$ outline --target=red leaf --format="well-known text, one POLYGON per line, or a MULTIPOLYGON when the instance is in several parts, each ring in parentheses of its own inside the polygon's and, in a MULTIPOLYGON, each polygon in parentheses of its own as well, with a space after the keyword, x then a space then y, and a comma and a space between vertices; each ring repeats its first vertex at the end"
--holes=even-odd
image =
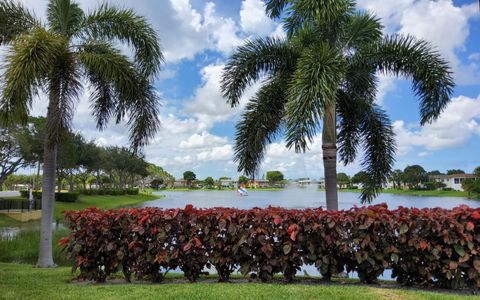
POLYGON ((180 210, 181 209, 177 208, 174 210, 173 218, 175 218, 178 214, 180 210))
POLYGON ((296 231, 292 231, 294 232, 291 232, 290 236, 291 240, 295 241, 296 239, 297 232, 296 231))
POLYGON ((472 231, 475 227, 474 223, 470 222, 467 222, 466 227, 466 228, 468 231, 472 231))
POLYGON ((188 203, 185 207, 184 212, 187 213, 191 212, 193 209, 193 205, 189 204, 188 203))
POLYGON ((419 247, 422 251, 426 249, 428 246, 428 245, 425 241, 421 241, 419 245, 419 247))
POLYGON ((148 221, 150 216, 149 215, 146 215, 140 219, 140 223, 144 223, 147 219, 148 221))
POLYGON ((63 237, 65 238, 61 238, 58 243, 58 246, 62 247, 66 246, 69 242, 69 237, 63 237))
POLYGON ((293 232, 297 231, 298 227, 298 225, 297 224, 293 224, 289 226, 287 232, 290 234, 293 232))
POLYGON ((471 215, 472 218, 476 220, 480 220, 480 213, 478 211, 474 211, 471 215))
POLYGON ((188 242, 188 243, 184 245, 183 250, 185 252, 186 252, 191 249, 192 245, 192 243, 188 242))
POLYGON ((202 244, 200 240, 199 239, 195 237, 194 239, 195 245, 195 247, 200 248, 201 248, 202 244))
POLYGON ((278 218, 274 218, 273 222, 277 225, 280 225, 282 223, 282 219, 278 218))

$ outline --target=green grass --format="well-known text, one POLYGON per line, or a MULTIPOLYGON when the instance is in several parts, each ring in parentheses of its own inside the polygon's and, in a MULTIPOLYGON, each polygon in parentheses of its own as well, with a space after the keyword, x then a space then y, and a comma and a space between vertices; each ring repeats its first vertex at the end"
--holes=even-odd
MULTIPOLYGON (((165 188, 167 189, 163 189, 155 190, 151 189, 151 191, 156 191, 160 192, 163 191, 235 191, 238 189, 236 188, 222 188, 221 190, 213 188, 211 189, 204 188, 206 189, 196 188, 165 188)), ((285 190, 285 188, 255 188, 257 189, 251 188, 247 188, 248 193, 249 192, 262 191, 276 191, 285 190)))
MULTIPOLYGON (((433 191, 427 190, 403 190, 389 189, 385 189, 381 191, 381 193, 392 194, 404 195, 415 196, 422 196, 445 197, 469 197, 468 192, 460 191, 452 190, 454 191, 431 190, 433 191)), ((339 189, 339 192, 355 192, 360 193, 362 189, 339 189)))
POLYGON ((220 283, 206 282, 201 280, 197 283, 192 284, 188 283, 182 284, 175 283, 151 284, 77 284, 69 282, 72 277, 71 268, 37 269, 29 265, 13 264, 0 264, 0 299, 47 299, 51 300, 60 299, 233 299, 237 300, 246 299, 466 299, 479 299, 479 298, 420 291, 412 291, 395 289, 379 288, 373 286, 345 284, 310 284, 302 283, 294 284, 272 283, 220 283))
POLYGON ((62 212, 68 210, 80 210, 89 207, 96 207, 104 209, 109 209, 130 206, 134 206, 140 204, 140 203, 157 199, 162 196, 154 195, 138 194, 140 195, 123 195, 119 196, 103 195, 80 195, 78 201, 72 203, 66 202, 55 202, 55 219, 62 219, 62 212))
POLYGON ((3 214, 0 214, 0 227, 18 227, 23 222, 18 221, 3 214))
MULTIPOLYGON (((30 264, 34 264, 37 262, 39 245, 40 234, 38 230, 21 230, 14 238, 8 239, 0 239, 0 262, 25 263, 30 264)), ((58 240, 63 237, 67 236, 70 232, 66 229, 62 229, 54 231, 53 242, 53 255, 55 263, 62 266, 71 266, 72 262, 68 261, 65 254, 61 252, 58 246, 58 240)))

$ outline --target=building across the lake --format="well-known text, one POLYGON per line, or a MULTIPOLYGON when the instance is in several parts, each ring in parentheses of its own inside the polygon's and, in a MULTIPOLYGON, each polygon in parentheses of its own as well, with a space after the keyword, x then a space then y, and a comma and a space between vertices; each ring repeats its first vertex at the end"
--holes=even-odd
POLYGON ((463 181, 467 179, 471 179, 475 180, 476 179, 476 175, 472 174, 453 174, 449 175, 429 175, 429 178, 431 181, 440 182, 446 185, 446 188, 451 188, 455 190, 463 191, 462 184, 463 181))

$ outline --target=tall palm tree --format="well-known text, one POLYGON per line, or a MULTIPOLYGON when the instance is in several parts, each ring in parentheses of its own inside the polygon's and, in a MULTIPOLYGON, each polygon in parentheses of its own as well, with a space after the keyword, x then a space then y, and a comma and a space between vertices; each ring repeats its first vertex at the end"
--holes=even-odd
POLYGON ((307 150, 308 146, 321 127, 327 204, 327 209, 338 210, 336 175, 337 151, 341 162, 346 165, 354 161, 360 149, 365 150, 362 165, 369 178, 361 194, 362 203, 369 202, 377 195, 393 166, 395 148, 394 135, 390 120, 383 110, 374 102, 378 80, 377 73, 391 74, 412 79, 414 93, 419 97, 421 125, 436 119, 447 105, 454 86, 449 67, 428 42, 409 36, 383 36, 379 19, 369 13, 355 10, 355 1, 345 0, 267 0, 266 5, 267 14, 273 18, 281 18, 287 33, 287 38, 260 38, 246 42, 233 53, 224 69, 221 88, 224 96, 232 106, 236 106, 246 88, 256 81, 263 80, 264 84, 248 104, 236 129, 235 160, 239 162, 238 170, 252 176, 257 172, 264 155, 266 146, 283 133, 289 148, 293 147, 298 152, 307 150))
POLYGON ((8 49, 2 81, 2 91, 0 103, 0 120, 4 123, 26 122, 35 95, 42 89, 48 96, 47 125, 47 134, 44 145, 44 153, 41 234, 38 267, 54 267, 52 255, 52 222, 54 203, 55 177, 57 147, 62 141, 62 132, 70 128, 77 100, 82 88, 82 82, 88 82, 89 99, 93 116, 99 130, 104 129, 111 117, 115 119, 117 123, 128 117, 129 135, 133 149, 137 150, 148 142, 155 134, 159 127, 158 112, 158 97, 151 84, 153 78, 158 74, 163 57, 159 45, 156 33, 143 16, 139 16, 132 10, 110 6, 105 4, 88 14, 84 13, 77 3, 67 0, 50 0, 47 9, 47 22, 43 23, 21 4, 15 1, 0 1, 0 45, 7 45, 8 49), (128 44, 133 50, 133 58, 129 58, 113 46, 118 42, 128 44))

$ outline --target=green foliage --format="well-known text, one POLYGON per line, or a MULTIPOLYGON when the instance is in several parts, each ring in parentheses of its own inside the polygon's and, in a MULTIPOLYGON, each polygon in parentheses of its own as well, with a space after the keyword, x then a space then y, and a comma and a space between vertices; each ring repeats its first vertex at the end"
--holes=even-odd
POLYGON ((266 174, 266 179, 271 182, 280 182, 284 180, 284 176, 282 172, 280 171, 268 171, 266 174))
POLYGON ((345 173, 337 173, 337 183, 341 186, 347 186, 349 185, 351 181, 349 176, 345 173))
POLYGON ((110 195, 114 196, 123 195, 138 195, 139 193, 139 189, 137 188, 132 188, 128 189, 86 189, 80 190, 80 194, 85 195, 110 195))
MULTIPOLYGON (((357 173, 351 178, 351 182, 357 184, 362 184, 366 183, 369 179, 368 173, 365 172, 365 171, 361 171, 357 173)), ((337 181, 338 179, 338 173, 337 175, 337 181)))
POLYGON ((409 185, 410 189, 419 189, 421 188, 421 184, 422 182, 426 182, 428 179, 427 172, 419 165, 413 165, 411 166, 407 166, 404 170, 402 176, 402 181, 409 185))
POLYGON ((446 171, 447 175, 463 174, 465 174, 465 171, 460 169, 451 169, 446 171))
POLYGON ((243 175, 241 175, 240 177, 239 175, 238 182, 240 184, 247 184, 249 182, 249 178, 243 175))
POLYGON ((478 167, 476 167, 473 172, 473 174, 474 174, 478 177, 476 178, 480 178, 480 166, 478 167))
POLYGON ((215 182, 213 178, 209 176, 210 177, 207 177, 204 181, 204 182, 206 185, 206 186, 210 188, 214 186, 215 182))
POLYGON ((183 179, 188 181, 192 181, 196 179, 196 174, 194 172, 190 171, 185 171, 183 174, 183 179))

